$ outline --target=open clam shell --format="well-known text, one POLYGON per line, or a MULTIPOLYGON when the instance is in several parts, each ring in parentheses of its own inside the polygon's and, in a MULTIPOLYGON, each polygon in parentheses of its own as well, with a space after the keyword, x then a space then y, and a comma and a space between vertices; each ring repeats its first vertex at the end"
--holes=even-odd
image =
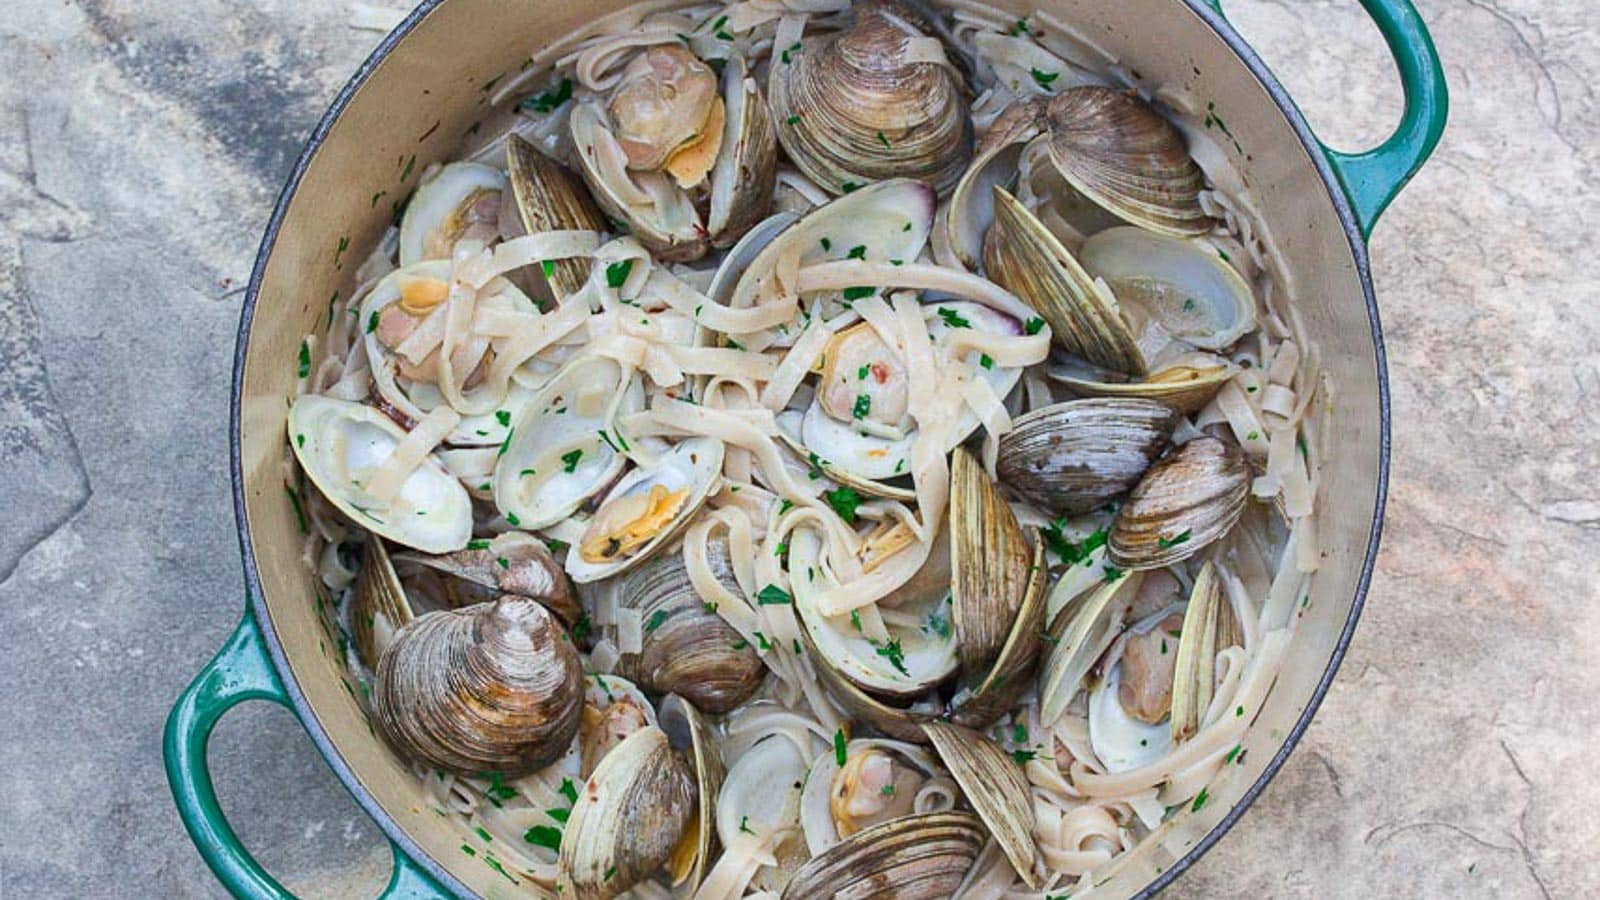
POLYGON ((303 471, 320 492, 351 521, 396 543, 435 554, 463 549, 472 533, 471 499, 461 484, 433 455, 426 456, 406 477, 395 496, 380 501, 361 486, 397 451, 408 433, 382 412, 363 404, 310 394, 295 398, 288 415, 289 440, 303 471))
POLYGON ((1055 235, 1006 189, 994 186, 994 221, 984 241, 984 265, 990 277, 1034 307, 1050 326, 1054 340, 1064 349, 1102 368, 1131 375, 1144 375, 1148 369, 1145 355, 1121 313, 1115 296, 1087 272, 1055 235))
POLYGON ((963 674, 961 689, 950 699, 950 721, 973 728, 986 727, 1013 707, 1030 682, 1040 651, 1040 634, 1045 623, 1049 577, 1044 542, 1036 532, 1032 536, 1033 553, 1028 567, 1029 579, 1022 590, 1022 597, 1005 640, 989 670, 963 674))
MULTIPOLYGON (((602 232, 608 230, 605 221, 592 199, 573 175, 519 136, 512 134, 506 139, 506 162, 510 186, 514 195, 523 229, 530 234, 561 230, 587 230, 602 232)), ((545 277, 557 302, 579 290, 588 279, 592 263, 588 257, 552 260, 545 268, 545 277)))
POLYGON ((927 738, 920 726, 941 717, 944 712, 936 706, 926 704, 907 706, 899 706, 883 701, 864 691, 829 664, 813 640, 809 630, 801 630, 807 658, 821 661, 814 667, 817 677, 829 694, 853 720, 863 722, 891 737, 913 743, 927 743, 927 738))
POLYGON ((988 672, 1014 624, 1032 576, 1029 569, 1033 554, 1012 510, 975 457, 962 447, 952 453, 949 510, 951 594, 955 637, 963 672, 988 672))
POLYGON ((375 670, 382 653, 393 640, 397 632, 414 620, 414 612, 381 538, 371 534, 364 546, 361 568, 356 582, 351 613, 351 632, 358 655, 367 668, 375 670))
POLYGON ((1224 350, 1256 327, 1254 293, 1235 268, 1208 244, 1146 231, 1137 227, 1123 226, 1104 230, 1087 239, 1078 250, 1078 258, 1086 272, 1105 281, 1129 316, 1151 322, 1173 339, 1193 348, 1224 350))
POLYGON ((1130 572, 1071 602, 1059 612, 1049 631, 1052 647, 1039 673, 1038 684, 1041 723, 1047 727, 1056 721, 1079 690, 1091 668, 1118 635, 1130 604, 1143 577, 1140 572, 1130 572))
POLYGON ((952 808, 956 799, 956 786, 934 756, 922 747, 899 741, 876 738, 857 738, 836 746, 816 756, 805 776, 801 799, 801 824, 811 855, 819 854, 855 833, 882 822, 910 814, 952 808))
POLYGON ((1181 742, 1193 736, 1199 729, 1213 698, 1215 686, 1216 656, 1219 651, 1242 643, 1242 632, 1233 608, 1224 595, 1213 564, 1207 561, 1195 579, 1189 598, 1178 645, 1172 697, 1171 734, 1173 742, 1181 742))
POLYGON ((1132 569, 1155 569, 1187 559, 1230 531, 1245 507, 1251 475, 1238 445, 1205 435, 1185 443, 1151 467, 1119 510, 1108 537, 1108 557, 1115 565, 1132 569))
POLYGON ((707 221, 713 247, 725 248, 734 244, 755 224, 766 217, 771 208, 777 161, 777 138, 764 96, 742 57, 735 55, 724 68, 722 90, 726 106, 725 129, 721 151, 710 175, 711 183, 707 221))
POLYGON ((980 818, 968 812, 948 811, 913 815, 889 821, 859 832, 811 859, 795 873, 782 894, 783 900, 810 900, 823 897, 872 898, 876 900, 919 900, 923 898, 952 896, 963 881, 986 840, 986 831, 980 818))
POLYGON ((380 657, 373 692, 373 719, 386 741, 405 758, 460 774, 474 775, 492 771, 516 778, 543 768, 565 753, 578 729, 583 693, 582 669, 578 654, 562 628, 541 605, 525 597, 507 597, 492 604, 424 614, 401 630, 380 657))
POLYGON ((572 547, 566 559, 566 571, 577 583, 588 583, 616 575, 651 558, 678 535, 720 485, 724 443, 712 438, 689 438, 678 443, 650 464, 632 469, 615 483, 589 520, 581 541, 572 547))
POLYGON ((558 855, 560 895, 581 900, 611 900, 646 879, 668 861, 691 820, 696 799, 695 775, 672 748, 665 732, 657 726, 647 726, 633 733, 606 754, 586 781, 566 823, 558 855))
POLYGON ((1157 233, 1192 237, 1210 231, 1215 223, 1200 207, 1198 196, 1203 187, 1203 175, 1190 156, 1181 133, 1143 100, 1130 92, 1098 85, 1084 85, 1065 90, 1050 100, 1047 111, 1050 157, 1064 178, 1080 193, 1125 221, 1157 233))
POLYGON ((667 736, 672 747, 686 756, 690 763, 697 791, 695 813, 667 864, 674 887, 686 884, 690 890, 696 888, 717 856, 719 845, 715 821, 719 792, 726 776, 726 772, 715 735, 696 707, 678 695, 670 694, 663 699, 658 714, 659 726, 667 736))
POLYGON ((1081 397, 1136 398, 1160 402, 1190 416, 1210 403, 1222 386, 1237 373, 1237 367, 1225 358, 1204 352, 1191 352, 1158 364, 1155 369, 1142 379, 1128 380, 1123 376, 1080 365, 1063 364, 1047 367, 1047 376, 1081 397))
POLYGON ((1000 437, 996 467, 1001 481, 1057 516, 1078 515, 1097 508, 1132 488, 1168 445, 1180 415, 1173 408, 1154 401, 1139 399, 1085 399, 1064 402, 1038 409, 1014 420, 1010 431, 1000 437))
POLYGON ((448 259, 452 245, 470 228, 479 224, 490 236, 497 227, 502 193, 507 186, 507 177, 494 167, 470 162, 455 162, 444 166, 419 186, 407 204, 401 220, 397 259, 402 268, 427 259, 448 259))
MULTIPOLYGON (((618 608, 638 618, 639 651, 621 653, 615 671, 655 694, 678 694, 713 716, 727 713, 747 701, 761 685, 766 669, 758 653, 699 595, 690 582, 681 552, 665 552, 597 586, 598 591, 610 592, 618 608)), ((725 541, 713 541, 708 547, 708 561, 716 577, 733 592, 738 590, 725 541)))
POLYGON ((843 31, 810 37, 771 68, 769 91, 778 137, 791 161, 814 182, 836 195, 887 178, 905 177, 923 181, 942 193, 957 181, 972 155, 973 133, 965 92, 952 67, 942 59, 938 41, 925 35, 908 11, 886 2, 858 5, 855 22, 843 31))
POLYGON ((565 519, 614 480, 626 459, 604 436, 613 432, 615 417, 643 409, 643 389, 639 377, 608 357, 585 355, 573 360, 555 374, 529 401, 503 447, 495 469, 493 484, 495 504, 515 527, 539 529, 565 519))
POLYGON ((569 114, 569 133, 578 167, 598 206, 610 217, 628 226, 630 232, 659 259, 666 261, 692 261, 703 256, 709 246, 708 233, 689 195, 662 172, 627 172, 627 158, 611 129, 604 109, 597 103, 579 102, 569 114))
POLYGON ((1001 747, 979 732, 953 724, 934 722, 923 726, 940 758, 946 765, 1014 869, 1031 888, 1042 886, 1034 870, 1036 849, 1032 834, 1034 818, 1030 788, 1019 764, 1001 747))

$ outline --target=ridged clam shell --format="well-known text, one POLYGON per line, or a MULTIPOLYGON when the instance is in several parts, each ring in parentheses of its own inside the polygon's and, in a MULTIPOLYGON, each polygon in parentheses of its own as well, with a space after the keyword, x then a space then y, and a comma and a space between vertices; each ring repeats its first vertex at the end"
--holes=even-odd
POLYGON ((356 582, 351 615, 351 630, 358 656, 367 667, 375 669, 382 654, 397 632, 412 621, 414 613, 381 538, 372 533, 364 546, 361 568, 356 582))
POLYGON ((1018 295, 1039 313, 1051 327, 1054 340, 1064 349, 1102 368, 1131 375, 1144 375, 1148 365, 1113 297, 1088 274, 1063 244, 1012 194, 996 184, 994 188, 994 221, 984 240, 983 250, 986 273, 997 283, 1018 295))
POLYGON ((1147 399, 1082 399, 1055 404, 1029 413, 1013 421, 1013 429, 1000 437, 996 467, 999 480, 1059 517, 1085 513, 1128 491, 1167 447, 1180 416, 1173 408, 1147 399))
POLYGON ((1014 513, 975 457, 964 448, 957 448, 952 455, 949 511, 951 550, 951 591, 954 631, 963 673, 987 673, 1012 628, 1030 581, 1029 563, 1032 553, 1014 513))
POLYGON ((986 727, 1015 707, 1017 700, 1029 684, 1040 650, 1039 636, 1045 623, 1046 587, 1050 580, 1043 541, 1035 529, 1029 528, 1033 552, 1028 567, 1029 577, 1018 609, 1013 617, 1009 631, 991 667, 985 672, 980 670, 962 674, 962 687, 950 701, 950 720, 959 724, 975 728, 986 727))
POLYGON ((858 832, 811 859, 794 874, 782 894, 783 900, 810 900, 831 897, 853 900, 917 900, 954 895, 987 839, 983 822, 972 813, 951 811, 919 814, 891 820, 858 832))
POLYGON ((1051 99, 1047 111, 1051 158, 1056 168, 1075 189, 1119 218, 1152 231, 1175 236, 1193 236, 1209 232, 1216 223, 1200 209, 1198 197, 1203 185, 1203 175, 1189 154, 1181 132, 1136 95, 1108 87, 1092 85, 1069 88, 1051 99))
POLYGON ((517 778, 541 769, 566 751, 577 731, 582 701, 582 668, 576 648, 554 618, 539 603, 524 597, 506 597, 495 603, 422 615, 401 631, 380 658, 373 695, 374 720, 388 742, 405 757, 460 774, 500 773, 517 778))
POLYGON ((697 797, 692 773, 659 727, 647 726, 626 738, 603 757, 582 787, 564 829, 558 858, 560 895, 577 900, 610 900, 641 882, 665 864, 692 817, 697 797))
POLYGON ((765 98, 742 58, 736 54, 726 65, 723 78, 723 94, 726 106, 725 131, 721 152, 712 173, 707 225, 713 247, 728 248, 771 211, 777 161, 777 138, 765 98))
POLYGON ((1187 415, 1197 412, 1211 402, 1224 383, 1236 374, 1236 368, 1225 358, 1193 353, 1187 358, 1167 365, 1140 380, 1128 381, 1105 381, 1087 373, 1052 367, 1046 371, 1049 378, 1066 386, 1075 394, 1082 397, 1127 398, 1141 398, 1166 404, 1187 415))
MULTIPOLYGON (((547 157, 524 139, 514 134, 506 139, 506 166, 524 230, 530 234, 562 230, 590 230, 600 232, 607 230, 606 222, 586 190, 564 167, 547 157)), ((591 260, 586 257, 551 261, 546 278, 557 301, 579 290, 590 275, 591 260)))
POLYGON ((1065 605, 1050 624, 1051 649, 1039 673, 1038 688, 1041 724, 1047 727, 1053 725, 1079 690, 1088 671, 1117 637, 1132 598, 1137 592, 1143 577, 1141 572, 1131 572, 1099 587, 1065 605))
POLYGON ((1150 468, 1118 512, 1107 541, 1109 559, 1118 566, 1133 569, 1157 568, 1185 560, 1228 532, 1244 510, 1251 474, 1238 446, 1207 435, 1186 442, 1150 468))
POLYGON ((460 587, 447 593, 452 606, 464 606, 474 602, 492 601, 502 594, 514 594, 534 599, 550 610, 568 630, 575 626, 584 612, 566 574, 541 540, 524 532, 507 532, 497 536, 484 547, 440 555, 413 553, 396 554, 396 560, 415 563, 451 576, 460 587))
POLYGON ((935 63, 905 60, 903 55, 909 40, 924 37, 914 17, 888 3, 861 4, 854 24, 842 32, 806 38, 801 49, 789 53, 789 62, 774 61, 769 90, 779 140, 795 165, 814 182, 833 193, 893 177, 913 178, 942 192, 955 184, 972 156, 973 132, 965 92, 952 69, 935 63))
POLYGON ((1223 592, 1212 563, 1207 561, 1195 579, 1188 601, 1176 656, 1170 721, 1173 742, 1180 742, 1194 735, 1199 729, 1201 720, 1211 703, 1215 687, 1216 652, 1242 643, 1242 635, 1233 607, 1223 592))
POLYGON ((719 842, 715 819, 719 793, 726 776, 726 770, 714 733, 696 707, 680 696, 673 694, 663 698, 658 715, 659 727, 668 735, 669 744, 689 758, 697 789, 697 800, 694 821, 688 826, 694 829, 693 857, 684 871, 672 872, 674 886, 687 882, 691 890, 697 887, 719 853, 719 842))
MULTIPOLYGON (((673 551, 657 556, 607 582, 602 589, 614 591, 620 608, 636 610, 645 626, 640 653, 622 654, 616 665, 617 673, 655 694, 678 693, 706 713, 721 715, 741 705, 760 687, 766 670, 758 653, 715 611, 706 609, 705 601, 690 583, 681 552, 673 551)), ((738 589, 725 541, 713 541, 708 547, 708 561, 717 579, 737 593, 738 589)))
POLYGON ((1040 887, 1033 865, 1036 849, 1032 834, 1034 818, 1030 788, 1021 768, 1009 753, 979 732, 956 725, 936 721, 923 726, 934 748, 1016 871, 1032 887, 1040 887))

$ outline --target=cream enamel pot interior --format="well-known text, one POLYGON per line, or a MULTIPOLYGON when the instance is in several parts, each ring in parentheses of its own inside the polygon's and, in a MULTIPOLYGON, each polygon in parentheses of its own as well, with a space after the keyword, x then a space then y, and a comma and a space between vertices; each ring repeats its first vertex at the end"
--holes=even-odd
MULTIPOLYGON (((243 623, 179 699, 166 726, 166 764, 179 810, 200 852, 229 890, 245 898, 291 896, 249 857, 222 816, 205 765, 205 744, 219 716, 242 700, 267 699, 292 708, 334 771, 394 844, 395 873, 383 896, 513 896, 519 893, 501 873, 460 851, 463 836, 424 804, 418 782, 370 731, 325 623, 324 601, 300 561, 298 510, 283 486, 284 424, 301 342, 351 289, 353 271, 427 164, 452 158, 469 130, 490 115, 487 85, 517 70, 540 41, 625 5, 620 1, 505 3, 494 0, 426 0, 365 62, 315 129, 276 205, 255 265, 240 324, 233 387, 232 454, 235 501, 249 597, 243 623)), ((1248 160, 1239 162, 1288 263, 1300 310, 1338 388, 1338 449, 1324 469, 1319 528, 1325 558, 1285 669, 1248 737, 1242 772, 1222 781, 1203 809, 1181 813, 1135 850, 1092 893, 1096 896, 1148 896, 1167 884, 1224 834, 1282 764, 1325 693, 1355 628, 1377 550, 1387 478, 1389 423, 1384 355, 1364 243, 1378 215, 1430 153, 1443 130, 1446 100, 1442 69, 1410 0, 1363 0, 1395 54, 1407 98, 1397 134, 1371 152, 1344 155, 1321 146, 1275 79, 1215 7, 1199 0, 1006 0, 998 5, 1018 15, 1041 6, 1095 35, 1102 45, 1153 82, 1178 85, 1210 102, 1248 160)))

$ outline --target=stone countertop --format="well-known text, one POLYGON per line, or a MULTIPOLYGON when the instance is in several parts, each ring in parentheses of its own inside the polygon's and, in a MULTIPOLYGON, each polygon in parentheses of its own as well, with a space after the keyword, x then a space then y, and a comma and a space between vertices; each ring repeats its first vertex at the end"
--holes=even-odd
MULTIPOLYGON (((236 624, 243 596, 227 471, 228 378, 242 292, 268 208, 311 126, 379 36, 350 29, 345 0, 157 3, 152 0, 16 0, 0 9, 0 503, 0 885, 0 898, 222 895, 175 817, 160 763, 160 727, 173 699, 236 624)), ((1435 158, 1382 220, 1371 250, 1386 329, 1394 399, 1393 477, 1383 551, 1358 637, 1314 725, 1254 809, 1169 895, 1178 897, 1591 896, 1600 894, 1600 776, 1591 753, 1600 732, 1600 665, 1590 648, 1600 630, 1600 441, 1600 305, 1596 167, 1600 162, 1600 8, 1587 0, 1422 0, 1454 91, 1452 123, 1435 158)), ((388 872, 389 848, 330 774, 290 714, 255 703, 224 719, 211 758, 228 816, 266 867, 302 896, 372 895, 388 872)), ((1352 0, 1228 0, 1225 6, 1328 139, 1345 148, 1371 145, 1399 116, 1399 89, 1376 32, 1352 0)))

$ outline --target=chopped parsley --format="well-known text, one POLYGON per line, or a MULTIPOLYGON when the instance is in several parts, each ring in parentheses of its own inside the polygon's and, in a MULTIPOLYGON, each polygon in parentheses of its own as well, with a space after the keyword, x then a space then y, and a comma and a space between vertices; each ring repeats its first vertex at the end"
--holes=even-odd
POLYGON ((311 370, 311 358, 309 345, 306 340, 302 340, 299 347, 298 358, 298 378, 303 379, 308 378, 311 370))
POLYGON ((754 830, 748 827, 748 816, 742 816, 739 827, 740 833, 755 834, 754 830))
POLYGON ((846 258, 849 259, 864 260, 867 249, 865 245, 857 245, 848 250, 846 258))
POLYGON ((515 527, 520 525, 520 518, 515 514, 510 512, 506 512, 505 517, 508 523, 515 527))
POLYGON ((366 328, 366 333, 371 334, 378 328, 380 317, 378 310, 373 310, 369 316, 366 328))
POLYGON ((496 563, 503 569, 509 570, 510 566, 510 563, 508 559, 504 557, 496 557, 496 563))
POLYGON ((1107 583, 1113 583, 1125 575, 1123 570, 1115 566, 1108 564, 1103 565, 1104 575, 1103 580, 1107 583))
POLYGON ((576 787, 570 778, 564 778, 559 791, 563 796, 565 796, 570 804, 576 804, 578 796, 576 787))
POLYGON ((864 366, 859 367, 857 374, 858 376, 858 380, 865 380, 870 372, 870 366, 862 365, 864 366))
POLYGON ((891 142, 880 129, 876 134, 877 140, 887 149, 892 147, 891 142))
POLYGON ((1206 803, 1209 798, 1207 788, 1202 788, 1195 798, 1191 807, 1191 812, 1198 812, 1206 803))
POLYGON ((1031 336, 1039 333, 1043 329, 1045 322, 1040 318, 1034 317, 1028 319, 1024 324, 1024 329, 1026 334, 1031 336))
POLYGON ((1224 764, 1231 764, 1237 759, 1242 758, 1242 745, 1235 745, 1226 756, 1224 760, 1224 764))
POLYGON ((863 419, 869 414, 871 406, 871 397, 866 394, 861 394, 857 396, 851 413, 855 419, 863 419))
POLYGON ((886 796, 892 796, 895 792, 895 787, 892 783, 883 786, 880 790, 880 794, 886 796))
POLYGON ((507 432, 506 436, 500 445, 497 454, 497 458, 504 456, 515 433, 515 428, 510 428, 507 432))
POLYGON ((1020 744, 1027 742, 1029 737, 1028 730, 1025 723, 1017 722, 1013 728, 1013 741, 1020 744))
POLYGON ((473 539, 468 542, 466 549, 471 550, 485 550, 489 548, 490 542, 484 539, 473 539))
POLYGON ((1030 69, 1033 80, 1043 89, 1047 91, 1054 90, 1051 86, 1060 76, 1060 72, 1046 72, 1036 68, 1030 69))
POLYGON ((605 429, 601 429, 597 433, 605 443, 615 452, 626 452, 630 449, 624 437, 619 430, 614 440, 605 429))
POLYGON ((617 871, 616 865, 614 865, 607 868, 603 875, 603 880, 608 881, 614 877, 617 871))
POLYGON ((897 671, 906 676, 910 674, 904 663, 903 649, 898 639, 891 639, 885 645, 875 648, 878 656, 886 658, 897 671))
POLYGON ((665 610, 656 610, 646 622, 643 627, 644 633, 652 633, 665 623, 668 617, 668 612, 665 610))
POLYGON ((759 631, 754 631, 753 633, 757 640, 760 651, 771 651, 772 645, 763 633, 759 631))
POLYGON ((857 610, 851 610, 850 614, 850 618, 852 626, 857 632, 861 632, 863 627, 857 610))
POLYGON ((843 299, 846 301, 853 301, 872 296, 877 292, 877 288, 870 286, 853 286, 844 288, 842 292, 843 299))
POLYGON ((801 120, 801 116, 798 114, 793 114, 786 119, 787 124, 792 125, 790 126, 797 125, 801 120))
POLYGON ((780 516, 786 513, 790 509, 795 505, 789 499, 783 499, 780 504, 779 511, 780 516))
POLYGON ((502 427, 509 426, 511 418, 510 412, 506 410, 497 410, 494 414, 496 420, 502 427))
POLYGON ((1037 751, 1029 750, 1013 750, 1011 753, 1012 758, 1020 765, 1025 764, 1037 758, 1037 751))
POLYGON ((523 102, 523 107, 542 113, 551 113, 570 99, 573 91, 573 82, 569 79, 563 78, 554 90, 534 95, 523 102))
POLYGON ((790 605, 793 601, 792 595, 775 585, 768 584, 757 593, 758 605, 790 605))
POLYGON ((851 181, 846 181, 841 186, 843 193, 849 194, 860 188, 860 185, 851 181))
POLYGON ((828 237, 824 236, 818 240, 824 252, 828 252, 831 251, 832 243, 828 237))
POLYGON ((980 356, 980 366, 985 369, 988 370, 992 369, 994 364, 992 357, 985 353, 980 356))
POLYGON ((562 455, 560 458, 563 464, 563 470, 567 473, 573 473, 583 455, 583 450, 579 448, 562 455))
POLYGON ((862 501, 861 496, 851 487, 842 487, 835 490, 822 492, 824 497, 832 509, 848 524, 853 524, 857 517, 857 508, 862 501))
POLYGON ((300 532, 303 534, 309 533, 308 524, 303 508, 298 495, 294 489, 286 485, 284 489, 289 498, 292 505, 300 532))
POLYGON ((802 48, 802 44, 798 41, 781 52, 781 61, 785 64, 791 63, 791 54, 799 52, 802 48))
POLYGON ((1048 548, 1052 551, 1065 563, 1069 565, 1087 561, 1092 552, 1106 543, 1109 532, 1105 529, 1100 529, 1091 534, 1081 542, 1075 542, 1065 537, 1063 532, 1066 526, 1066 519, 1057 519, 1040 529, 1048 548))
POLYGON ((607 264, 605 276, 608 287, 615 289, 622 287, 632 270, 634 259, 625 259, 620 262, 607 264))
POLYGON ((949 328, 970 328, 970 323, 955 310, 948 307, 941 307, 937 309, 938 315, 949 328))
POLYGON ((592 622, 587 612, 579 616, 572 628, 572 635, 575 640, 580 642, 586 639, 592 630, 592 622))
POLYGON ((841 766, 845 765, 847 761, 846 737, 843 728, 836 730, 833 740, 834 751, 836 763, 841 766))
POLYGON ((562 835, 562 830, 551 826, 536 825, 528 829, 523 836, 525 841, 536 846, 559 852, 562 835))
POLYGON ((1007 32, 1008 35, 1013 36, 1032 34, 1032 31, 1025 18, 1016 21, 1007 32))
POLYGON ((503 775, 498 772, 485 773, 491 783, 485 794, 493 801, 510 799, 518 795, 517 789, 504 784, 503 775))

